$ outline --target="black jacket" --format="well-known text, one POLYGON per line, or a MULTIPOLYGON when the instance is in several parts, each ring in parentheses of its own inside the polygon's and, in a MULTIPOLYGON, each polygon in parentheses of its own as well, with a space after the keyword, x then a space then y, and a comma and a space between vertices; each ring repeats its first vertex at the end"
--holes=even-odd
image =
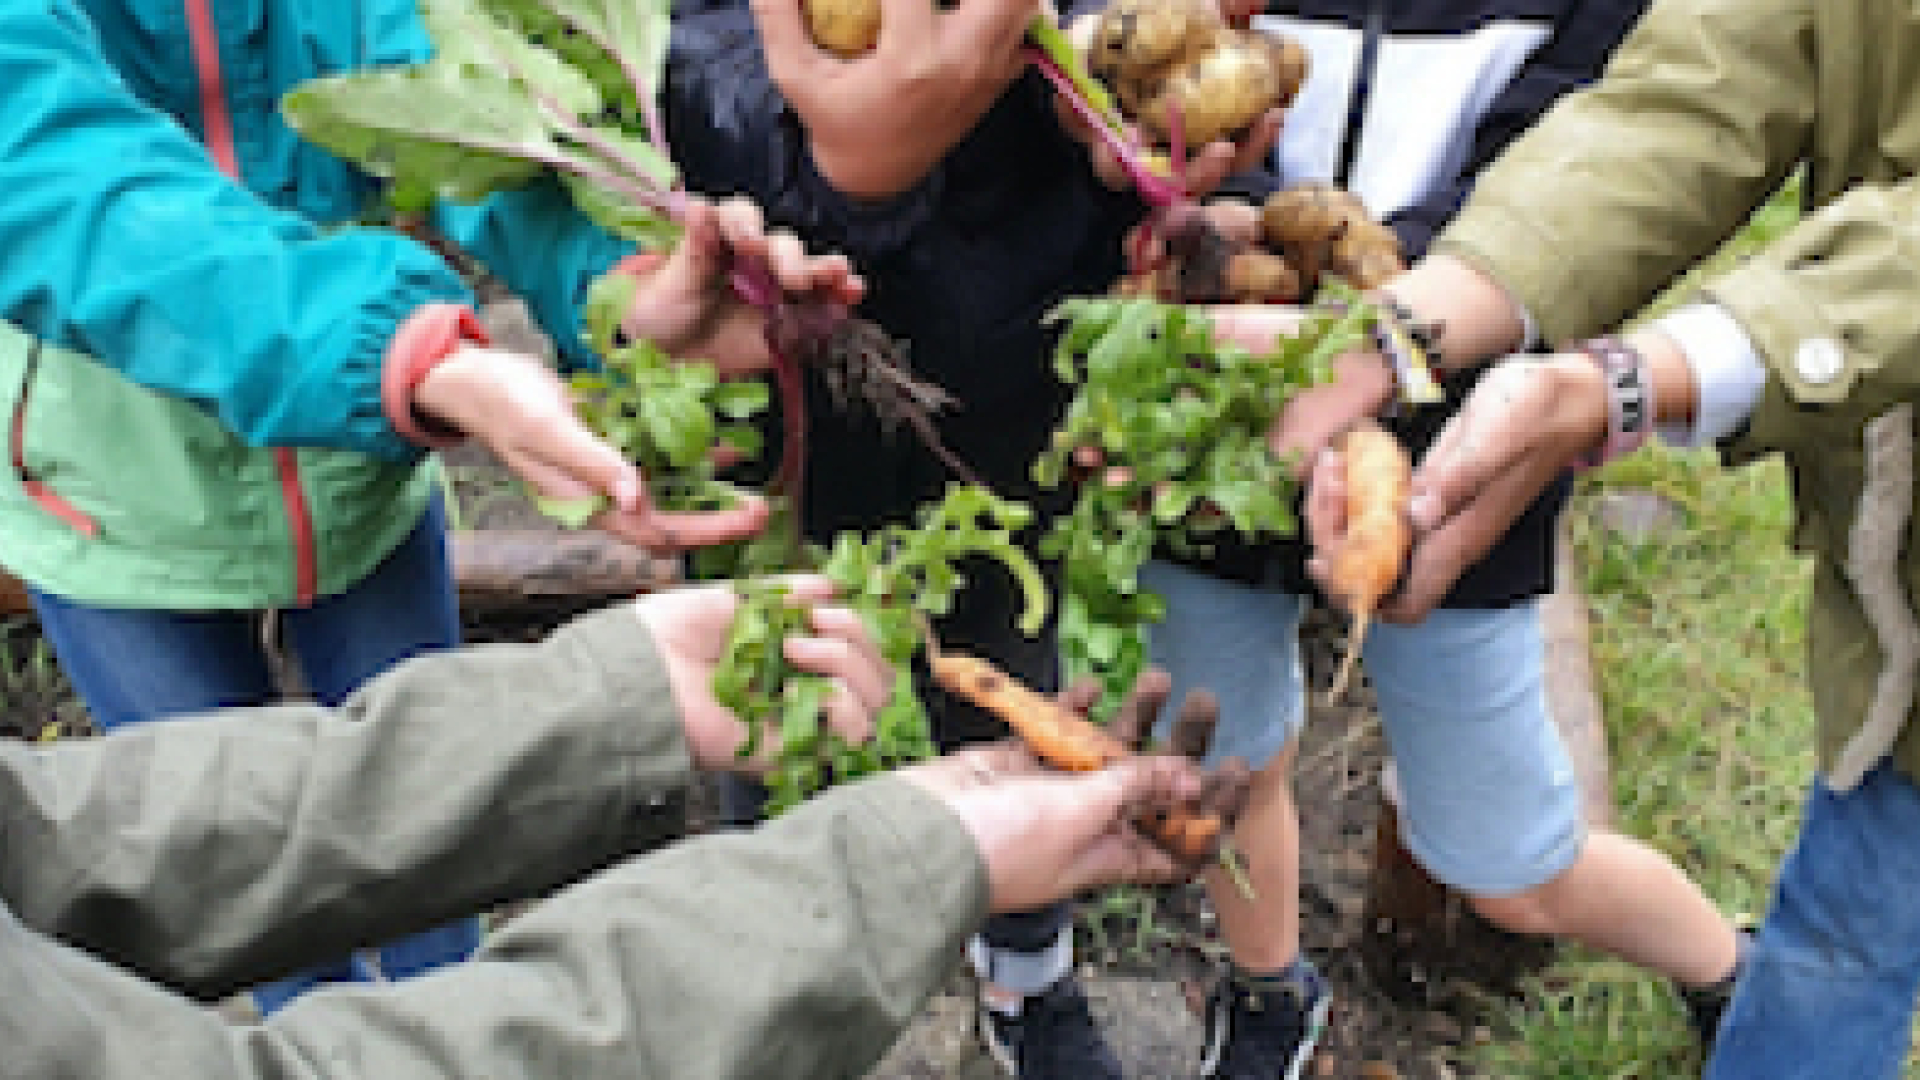
MULTIPOLYGON (((1477 174, 1563 94, 1594 78, 1644 9, 1644 0, 1303 0, 1274 3, 1255 24, 1298 38, 1312 56, 1307 81, 1292 107, 1275 158, 1282 183, 1329 179, 1355 192, 1399 237, 1409 261, 1422 256, 1435 234, 1463 204, 1477 174)), ((1563 478, 1543 493, 1484 559, 1466 572, 1446 599, 1447 607, 1497 606, 1544 592, 1552 585, 1553 529, 1571 484, 1563 478)), ((1291 539, 1271 545, 1221 544, 1212 559, 1191 562, 1222 576, 1310 592, 1301 542, 1291 539)), ((1390 422, 1415 454, 1425 450, 1475 380, 1470 376, 1448 379, 1447 402, 1390 422)))
MULTIPOLYGON (((748 194, 766 210, 769 221, 791 228, 815 249, 847 253, 869 282, 861 313, 907 344, 913 369, 959 399, 937 422, 942 442, 998 493, 1033 504, 1043 517, 1068 495, 1036 488, 1029 471, 1060 418, 1069 394, 1050 369, 1054 333, 1041 320, 1062 298, 1106 292, 1122 272, 1124 235, 1146 210, 1135 195, 1108 190, 1095 179, 1080 145, 1061 133, 1046 82, 1032 73, 1011 87, 962 143, 915 189, 895 199, 856 204, 837 193, 813 167, 802 129, 767 73, 749 11, 723 1, 676 18, 667 89, 671 146, 690 188, 707 194, 748 194)), ((808 379, 803 526, 813 540, 905 520, 957 477, 906 428, 889 434, 863 411, 836 405, 820 379, 808 379)), ((1015 627, 1014 596, 1003 575, 985 567, 940 625, 945 644, 980 651, 1037 685, 1050 685, 1058 675, 1052 634, 1025 640, 1015 627)), ((943 742, 1005 730, 962 709, 968 718, 935 723, 943 742)))

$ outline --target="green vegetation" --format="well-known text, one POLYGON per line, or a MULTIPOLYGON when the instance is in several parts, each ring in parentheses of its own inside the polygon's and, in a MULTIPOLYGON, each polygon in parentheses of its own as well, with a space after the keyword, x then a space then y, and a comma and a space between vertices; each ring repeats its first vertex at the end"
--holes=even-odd
MULTIPOLYGON (((1807 566, 1785 543, 1791 513, 1781 470, 1776 463, 1740 470, 1721 469, 1707 453, 1655 450, 1612 466, 1582 490, 1568 513, 1592 613, 1593 660, 1608 729, 1617 828, 1651 843, 1682 863, 1729 914, 1757 917, 1764 909, 1774 867, 1796 832, 1799 802, 1813 766, 1810 707, 1803 682, 1807 566), (1681 524, 1634 539, 1602 526, 1601 501, 1610 491, 1657 490, 1681 511, 1681 524)), ((1488 1075, 1517 1078, 1685 1077, 1699 1074, 1693 1037, 1665 981, 1628 965, 1571 947, 1539 980, 1534 996, 1504 1013, 1506 1037, 1485 1048, 1488 1075)))
MULTIPOLYGON (((1797 832, 1799 808, 1813 769, 1811 706, 1804 682, 1808 565, 1787 546, 1792 509, 1783 470, 1776 461, 1742 469, 1722 469, 1710 453, 1652 449, 1612 465, 1584 484, 1567 512, 1591 610, 1593 662, 1607 723, 1617 828, 1651 843, 1683 864, 1727 913, 1756 919, 1764 912, 1775 866, 1797 832), (1680 525, 1636 538, 1605 527, 1600 505, 1609 494, 1637 489, 1658 492, 1680 509, 1680 525)), ((1484 1049, 1484 1071, 1498 1077, 1580 1080, 1603 1077, 1674 1078, 1698 1076, 1699 1059, 1683 1013, 1664 981, 1623 963, 1571 948, 1541 979, 1532 998, 1505 1011, 1502 1037, 1484 1049)), ((1796 220, 1797 185, 1788 185, 1703 273, 1762 246, 1796 220)), ((1920 1062, 1910 1061, 1906 1076, 1920 1078, 1920 1062)), ((1655 311, 1685 292, 1685 281, 1655 311)))

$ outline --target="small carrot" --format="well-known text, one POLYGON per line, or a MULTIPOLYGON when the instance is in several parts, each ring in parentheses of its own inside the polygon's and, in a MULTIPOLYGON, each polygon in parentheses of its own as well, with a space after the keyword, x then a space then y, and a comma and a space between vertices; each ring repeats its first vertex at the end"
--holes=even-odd
POLYGON ((1379 604, 1399 583, 1411 546, 1411 530, 1405 511, 1411 485, 1411 467, 1408 455, 1394 436, 1375 425, 1352 428, 1343 441, 1346 513, 1346 533, 1338 549, 1329 558, 1324 586, 1350 613, 1352 625, 1339 668, 1327 698, 1334 702, 1344 694, 1362 647, 1369 624, 1379 604))
MULTIPOLYGON (((1041 760, 1061 770, 1082 772, 1097 771, 1129 757, 1133 751, 1115 735, 1000 670, 983 658, 938 652, 928 660, 939 685, 1002 718, 1041 760)), ((1136 821, 1135 826, 1176 857, 1192 862, 1208 858, 1221 851, 1224 824, 1218 816, 1193 810, 1154 814, 1136 821)))
POLYGON ((1131 751, 1115 736, 1009 675, 982 658, 944 652, 930 658, 930 667, 940 685, 1004 719, 1039 758, 1055 768, 1078 772, 1098 771, 1129 756, 1131 751))

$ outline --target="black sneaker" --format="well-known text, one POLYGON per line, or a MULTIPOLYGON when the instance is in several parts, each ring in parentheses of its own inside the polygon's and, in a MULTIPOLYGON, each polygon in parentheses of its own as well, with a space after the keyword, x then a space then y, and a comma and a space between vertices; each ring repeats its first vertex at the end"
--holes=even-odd
POLYGON ((1206 1009, 1206 1035, 1200 1075, 1211 1080, 1299 1080, 1325 1028, 1331 999, 1323 979, 1312 964, 1300 963, 1276 991, 1253 990, 1230 976, 1223 978, 1209 996, 1206 1009))
POLYGON ((1676 984, 1677 995, 1686 1011, 1690 1026, 1704 1051, 1710 1052, 1723 1017, 1751 951, 1753 940, 1751 930, 1740 929, 1740 940, 1734 969, 1725 979, 1711 986, 1695 988, 1676 984))
POLYGON ((978 1006, 978 1031, 987 1052, 1006 1074, 1022 1080, 1119 1080, 1123 1075, 1120 1064, 1098 1028, 1085 995, 1076 978, 1070 974, 1044 992, 1026 998, 1019 1015, 1007 1016, 987 1007, 983 1001, 978 1006))

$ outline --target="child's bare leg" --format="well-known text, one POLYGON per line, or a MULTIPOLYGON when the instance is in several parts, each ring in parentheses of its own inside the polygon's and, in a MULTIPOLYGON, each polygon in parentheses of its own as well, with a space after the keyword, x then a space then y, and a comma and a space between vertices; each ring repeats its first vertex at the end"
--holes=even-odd
POLYGON ((1474 907, 1494 923, 1515 932, 1560 935, 1661 973, 1690 987, 1715 984, 1732 972, 1738 948, 1736 929, 1690 878, 1660 852, 1630 837, 1611 832, 1593 832, 1574 863, 1547 883, 1511 896, 1473 898, 1474 907))
POLYGON ((1297 744, 1294 740, 1257 773, 1248 804, 1235 830, 1234 845, 1253 895, 1244 895, 1241 884, 1219 867, 1206 874, 1205 883, 1225 941, 1236 964, 1252 971, 1280 971, 1299 955, 1299 829, 1291 787, 1297 744))

